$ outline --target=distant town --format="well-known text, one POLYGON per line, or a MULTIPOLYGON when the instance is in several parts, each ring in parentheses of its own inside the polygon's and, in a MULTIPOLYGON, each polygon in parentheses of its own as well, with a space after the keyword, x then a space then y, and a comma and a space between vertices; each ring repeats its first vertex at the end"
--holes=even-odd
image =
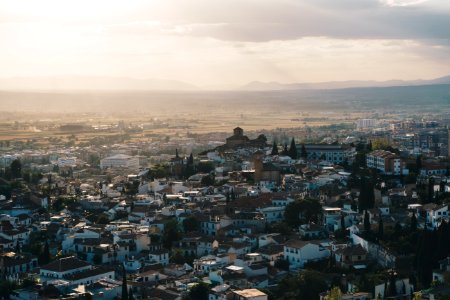
POLYGON ((245 127, 229 127, 228 132, 193 132, 169 134, 168 127, 183 132, 182 121, 176 128, 157 119, 145 125, 122 121, 97 126, 79 122, 63 123, 18 121, 0 124, 5 133, 0 142, 0 250, 1 276, 0 291, 2 299, 237 299, 241 300, 290 299, 447 299, 450 292, 450 166, 449 119, 441 116, 434 118, 411 118, 396 119, 366 118, 334 124, 246 131, 245 127), (145 132, 162 129, 167 130, 151 135, 145 132), (27 137, 30 131, 36 131, 36 137, 27 137))

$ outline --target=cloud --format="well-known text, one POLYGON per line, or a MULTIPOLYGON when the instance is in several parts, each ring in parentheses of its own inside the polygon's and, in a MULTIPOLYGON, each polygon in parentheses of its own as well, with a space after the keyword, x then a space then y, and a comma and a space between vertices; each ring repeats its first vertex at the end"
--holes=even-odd
POLYGON ((88 0, 72 3, 68 9, 57 1, 43 0, 30 6, 19 7, 22 0, 12 1, 0 0, 0 35, 4 46, 0 48, 0 76, 24 76, 38 74, 55 75, 59 74, 116 75, 136 77, 172 78, 192 82, 199 85, 224 83, 236 84, 254 80, 293 82, 298 81, 342 80, 355 78, 376 79, 436 77, 447 73, 450 62, 450 1, 446 0, 232 0, 144 0, 114 1, 114 5, 109 5, 111 0, 95 0, 96 8, 106 8, 97 13, 92 9, 88 0))
POLYGON ((140 34, 145 35, 153 34, 180 35, 187 35, 197 37, 208 37, 226 41, 259 42, 265 42, 273 40, 294 40, 306 37, 323 37, 349 39, 444 39, 450 36, 450 1, 447 5, 443 2, 417 0, 324 0, 279 0, 261 1, 247 0, 209 1, 176 1, 176 6, 170 6, 172 10, 168 13, 168 7, 160 7, 157 13, 152 12, 150 7, 135 14, 133 21, 121 22, 107 26, 112 33, 140 34))
POLYGON ((427 0, 381 0, 380 2, 388 6, 393 7, 403 7, 417 5, 429 1, 427 0))

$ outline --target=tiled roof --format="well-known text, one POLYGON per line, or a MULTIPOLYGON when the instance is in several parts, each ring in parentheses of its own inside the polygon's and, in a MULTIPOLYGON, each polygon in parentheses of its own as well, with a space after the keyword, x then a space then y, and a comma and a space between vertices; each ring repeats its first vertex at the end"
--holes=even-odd
POLYGON ((76 269, 85 267, 90 266, 90 264, 84 261, 78 259, 74 257, 65 257, 67 258, 62 258, 54 261, 46 265, 41 267, 42 270, 46 270, 56 272, 63 272, 76 269))

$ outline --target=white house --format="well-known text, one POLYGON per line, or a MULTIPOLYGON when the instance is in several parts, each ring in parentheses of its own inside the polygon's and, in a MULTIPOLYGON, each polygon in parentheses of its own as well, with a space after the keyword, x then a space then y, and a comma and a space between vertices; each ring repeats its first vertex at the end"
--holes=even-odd
POLYGON ((73 257, 67 257, 58 259, 48 264, 41 267, 40 270, 40 282, 45 282, 50 280, 63 279, 66 277, 83 271, 89 270, 93 267, 88 263, 78 259, 72 256, 73 257))
POLYGON ((270 224, 271 223, 282 221, 284 218, 285 207, 283 206, 277 206, 279 207, 273 206, 269 206, 271 207, 267 207, 259 209, 259 210, 264 216, 265 222, 270 224))
POLYGON ((294 269, 304 267, 305 263, 317 261, 327 258, 331 255, 330 250, 321 245, 320 241, 315 240, 311 241, 295 240, 289 240, 284 247, 284 259, 289 261, 290 267, 294 269))
POLYGON ((432 209, 426 210, 426 219, 427 223, 431 225, 432 228, 436 228, 440 226, 441 223, 444 219, 447 223, 450 217, 450 213, 448 210, 448 204, 438 206, 432 209))

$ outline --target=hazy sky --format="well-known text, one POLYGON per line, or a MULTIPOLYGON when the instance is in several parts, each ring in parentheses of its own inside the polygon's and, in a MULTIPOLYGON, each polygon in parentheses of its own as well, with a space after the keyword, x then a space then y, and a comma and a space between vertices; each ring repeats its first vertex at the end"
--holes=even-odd
POLYGON ((0 0, 0 77, 72 75, 117 76, 172 79, 185 81, 201 86, 241 85, 250 81, 309 82, 357 79, 370 79, 374 80, 432 78, 450 74, 450 0, 181 0, 177 1, 163 0, 71 0, 0 0))

